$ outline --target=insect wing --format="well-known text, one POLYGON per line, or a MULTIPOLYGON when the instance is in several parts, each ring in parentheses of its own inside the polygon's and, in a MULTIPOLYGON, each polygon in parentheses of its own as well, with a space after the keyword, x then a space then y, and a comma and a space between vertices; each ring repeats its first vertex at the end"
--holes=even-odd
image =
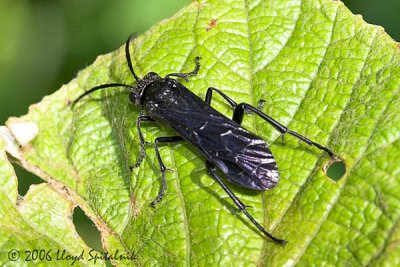
POLYGON ((279 174, 276 162, 267 144, 260 138, 228 119, 217 117, 210 120, 201 128, 195 131, 199 149, 204 151, 211 160, 227 177, 227 179, 243 187, 258 190, 264 190, 274 187, 279 181, 279 174))
POLYGON ((265 190, 273 187, 279 182, 279 174, 275 159, 265 141, 243 128, 235 122, 224 116, 208 106, 204 112, 204 107, 198 110, 194 104, 192 107, 184 110, 170 107, 165 107, 159 110, 161 117, 165 120, 183 137, 195 146, 226 175, 228 180, 243 187, 258 190, 265 190))
POLYGON ((149 88, 148 109, 152 117, 159 120, 174 129, 177 133, 196 147, 226 175, 227 179, 241 186, 256 190, 265 190, 273 187, 279 182, 279 174, 275 160, 270 150, 265 141, 242 127, 237 123, 223 115, 205 102, 181 84, 171 79, 166 79, 161 81, 149 88))

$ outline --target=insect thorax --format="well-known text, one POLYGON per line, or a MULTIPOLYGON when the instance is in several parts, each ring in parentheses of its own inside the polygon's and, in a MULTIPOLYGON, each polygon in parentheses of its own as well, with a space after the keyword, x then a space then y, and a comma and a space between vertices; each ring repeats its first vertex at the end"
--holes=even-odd
POLYGON ((162 79, 157 73, 151 72, 150 72, 137 82, 136 87, 135 85, 135 90, 133 91, 129 94, 129 98, 130 100, 133 104, 138 106, 143 104, 143 96, 147 87, 153 83, 157 81, 162 79))

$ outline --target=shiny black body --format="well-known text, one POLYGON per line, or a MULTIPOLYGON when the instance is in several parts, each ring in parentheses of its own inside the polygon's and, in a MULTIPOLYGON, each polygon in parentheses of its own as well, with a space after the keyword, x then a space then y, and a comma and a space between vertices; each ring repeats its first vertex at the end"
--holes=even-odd
POLYGON ((282 134, 289 134, 310 145, 318 148, 326 152, 333 158, 334 154, 327 148, 287 128, 261 111, 262 106, 256 108, 246 103, 237 103, 221 91, 213 87, 208 88, 204 101, 194 94, 177 80, 170 77, 182 78, 188 81, 188 77, 196 75, 200 68, 199 57, 196 57, 196 65, 193 71, 188 73, 172 73, 162 77, 152 71, 140 79, 135 73, 131 61, 129 49, 130 37, 125 46, 125 53, 128 66, 136 81, 136 86, 118 83, 110 83, 97 86, 85 92, 73 102, 73 106, 83 97, 95 91, 112 87, 124 87, 130 91, 129 98, 131 103, 142 108, 142 113, 137 119, 137 129, 141 146, 140 155, 136 163, 132 165, 131 169, 139 166, 146 155, 145 142, 141 129, 141 122, 156 121, 170 127, 176 131, 177 136, 159 137, 154 140, 154 147, 162 176, 162 185, 156 199, 151 203, 153 207, 162 200, 166 187, 166 168, 160 155, 158 147, 160 143, 170 143, 186 141, 192 144, 205 158, 208 172, 225 191, 244 215, 266 236, 277 243, 285 245, 286 241, 275 237, 266 231, 248 212, 244 203, 240 201, 224 182, 217 172, 217 168, 222 171, 228 180, 240 186, 255 190, 265 190, 273 187, 279 182, 279 174, 276 162, 267 144, 261 138, 247 130, 240 125, 246 113, 253 113, 259 116, 282 134), (217 93, 225 99, 234 111, 232 119, 225 116, 210 106, 213 92, 217 93))
POLYGON ((231 119, 223 115, 197 96, 176 80, 169 78, 165 78, 153 82, 146 87, 142 100, 143 106, 147 114, 157 121, 170 126, 184 139, 189 142, 200 151, 203 155, 223 172, 228 180, 240 186, 256 190, 263 190, 271 188, 279 182, 279 175, 276 163, 270 150, 264 140, 247 130, 231 119))

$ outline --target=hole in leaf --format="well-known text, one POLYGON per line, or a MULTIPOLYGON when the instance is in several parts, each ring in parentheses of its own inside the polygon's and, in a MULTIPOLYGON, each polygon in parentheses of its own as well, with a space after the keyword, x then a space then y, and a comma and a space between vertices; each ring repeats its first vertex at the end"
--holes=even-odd
POLYGON ((18 179, 18 194, 21 196, 25 196, 28 191, 30 186, 34 184, 39 184, 45 182, 45 181, 33 174, 29 172, 17 164, 13 164, 14 170, 18 179))
POLYGON ((73 221, 76 228, 76 230, 80 236, 88 246, 96 250, 97 251, 102 251, 101 239, 100 234, 98 230, 94 224, 79 207, 76 207, 74 211, 73 217, 73 221))
POLYGON ((338 181, 345 175, 346 171, 346 166, 343 160, 341 159, 336 159, 327 164, 324 169, 326 175, 332 180, 336 182, 337 181, 338 181))

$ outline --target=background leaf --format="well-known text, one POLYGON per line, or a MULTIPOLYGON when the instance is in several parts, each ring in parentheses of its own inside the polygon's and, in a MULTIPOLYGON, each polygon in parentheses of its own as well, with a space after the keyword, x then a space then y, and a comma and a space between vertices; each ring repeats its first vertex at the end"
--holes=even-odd
MULTIPOLYGON (((323 0, 285 1, 232 1, 197 1, 137 38, 131 46, 134 67, 141 77, 151 70, 163 75, 173 72, 192 70, 195 56, 202 56, 200 73, 186 85, 202 98, 208 86, 220 88, 237 101, 256 104, 259 99, 268 100, 264 111, 292 129, 328 146, 345 160, 347 171, 345 177, 335 184, 322 171, 328 160, 327 156, 289 136, 282 143, 277 132, 260 120, 251 116, 245 119, 245 126, 266 139, 271 146, 279 166, 282 180, 275 189, 259 194, 232 186, 235 193, 248 205, 254 207, 249 211, 277 236, 289 240, 285 249, 261 237, 246 220, 237 215, 231 202, 206 173, 203 160, 187 143, 163 148, 161 153, 166 165, 176 171, 167 174, 168 190, 163 202, 155 210, 149 207, 160 187, 160 174, 154 153, 149 146, 145 163, 131 174, 128 168, 139 155, 139 144, 134 121, 141 110, 128 104, 127 94, 114 90, 99 92, 85 99, 72 112, 68 104, 84 91, 96 85, 109 82, 134 83, 127 67, 123 48, 98 58, 94 64, 79 73, 78 77, 52 95, 30 108, 28 115, 8 120, 7 127, 30 121, 38 126, 39 134, 20 150, 28 168, 38 168, 50 185, 62 185, 95 223, 101 232, 104 247, 109 251, 119 250, 136 255, 135 263, 139 265, 203 265, 207 264, 266 265, 322 264, 349 265, 395 265, 399 263, 399 116, 399 47, 381 28, 366 24, 360 17, 352 15, 340 2, 323 0), (209 27, 213 19, 217 25, 209 27)), ((173 134, 167 127, 150 124, 144 128, 146 140, 173 134)), ((219 97, 212 104, 219 110, 230 115, 230 109, 219 97)), ((18 139, 22 132, 14 129, 13 134, 18 139)))

